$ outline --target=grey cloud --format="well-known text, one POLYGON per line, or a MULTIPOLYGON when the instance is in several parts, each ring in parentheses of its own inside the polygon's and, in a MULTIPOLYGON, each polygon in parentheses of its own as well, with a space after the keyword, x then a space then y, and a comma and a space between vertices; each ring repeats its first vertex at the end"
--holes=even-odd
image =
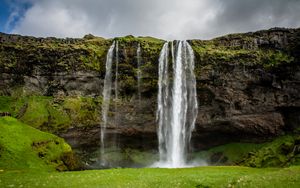
POLYGON ((149 35, 160 38, 169 39, 178 39, 195 38, 206 39, 229 33, 251 31, 277 26, 290 27, 300 27, 300 1, 296 0, 183 0, 93 0, 53 0, 49 1, 43 0, 25 0, 32 3, 32 7, 26 11, 23 17, 16 25, 12 32, 28 35, 41 36, 74 37, 81 37, 85 34, 90 33, 100 36, 107 37, 121 36, 130 34, 137 35, 149 35))
POLYGON ((300 1, 296 0, 245 0, 241 1, 237 0, 228 0, 222 2, 222 7, 218 13, 215 20, 209 26, 212 32, 212 36, 216 35, 220 35, 225 33, 253 31, 261 29, 266 29, 272 27, 300 27, 300 1))

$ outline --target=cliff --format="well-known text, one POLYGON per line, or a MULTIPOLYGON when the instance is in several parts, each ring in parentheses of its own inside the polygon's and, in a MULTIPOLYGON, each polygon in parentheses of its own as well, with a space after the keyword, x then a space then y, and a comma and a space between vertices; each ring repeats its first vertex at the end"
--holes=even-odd
POLYGON ((197 122, 197 142, 204 147, 214 143, 238 141, 253 141, 259 142, 286 133, 284 132, 299 130, 299 120, 300 116, 299 105, 299 54, 299 44, 300 30, 292 30, 275 28, 270 30, 251 33, 230 35, 214 39, 210 41, 203 41, 195 40, 191 41, 193 45, 196 55, 198 98, 200 105, 197 122))
MULTIPOLYGON (((130 36, 112 39, 105 39, 88 35, 81 39, 39 38, 2 34, 0 36, 0 112, 16 117, 21 121, 42 130, 57 134, 65 138, 73 148, 81 148, 83 155, 89 152, 88 150, 99 145, 99 140, 101 117, 102 90, 105 71, 105 63, 106 53, 113 40, 119 41, 119 99, 112 101, 109 113, 108 132, 108 138, 118 135, 121 148, 133 148, 141 150, 155 149, 157 145, 156 130, 156 109, 158 69, 158 59, 161 48, 165 41, 149 37, 136 37, 130 36), (136 51, 139 43, 142 50, 141 71, 142 75, 141 92, 142 102, 138 103, 137 84, 137 62, 136 51)), ((206 41, 200 40, 188 40, 195 52, 195 69, 199 107, 199 111, 192 140, 194 149, 198 150, 232 142, 264 142, 280 135, 300 131, 300 68, 299 64, 300 56, 300 29, 289 29, 276 28, 268 30, 250 33, 229 35, 206 41)))

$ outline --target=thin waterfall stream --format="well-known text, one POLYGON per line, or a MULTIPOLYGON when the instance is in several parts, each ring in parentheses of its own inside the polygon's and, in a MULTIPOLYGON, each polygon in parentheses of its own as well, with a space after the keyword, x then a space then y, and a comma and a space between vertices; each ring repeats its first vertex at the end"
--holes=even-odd
MULTIPOLYGON (((117 103, 118 97, 118 78, 119 74, 118 76, 119 62, 119 43, 120 42, 116 41, 115 50, 115 62, 116 60, 115 65, 116 65, 115 72, 115 89, 114 87, 115 95, 115 100, 117 103)), ((115 106, 116 108, 118 107, 116 106, 115 106)))
POLYGON ((108 114, 110 103, 111 98, 112 80, 112 67, 114 54, 115 46, 116 48, 115 42, 113 42, 108 51, 106 59, 106 70, 103 89, 102 97, 103 95, 102 108, 102 121, 101 128, 100 139, 101 145, 100 150, 101 160, 100 158, 101 165, 105 165, 105 161, 103 157, 105 152, 105 139, 106 129, 108 121, 108 114))
POLYGON ((137 50, 137 75, 138 87, 137 85, 138 89, 138 94, 139 108, 141 104, 141 82, 142 78, 141 67, 141 47, 139 42, 137 50))

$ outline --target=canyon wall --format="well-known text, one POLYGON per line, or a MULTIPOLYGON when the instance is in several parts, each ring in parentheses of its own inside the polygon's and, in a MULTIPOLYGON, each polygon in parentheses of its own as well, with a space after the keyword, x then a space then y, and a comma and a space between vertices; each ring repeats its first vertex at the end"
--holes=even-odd
MULTIPOLYGON (((84 150, 99 146, 100 138, 101 110, 103 81, 105 73, 105 60, 108 49, 114 40, 119 40, 119 99, 111 101, 107 131, 108 139, 117 135, 121 148, 135 148, 141 150, 157 149, 156 129, 157 125, 156 119, 158 68, 158 59, 160 51, 165 41, 149 37, 137 37, 129 36, 112 39, 105 39, 89 35, 81 39, 36 38, 16 35, 0 34, 0 114, 14 116, 22 121, 39 129, 57 134, 64 138, 75 148, 84 148, 84 150), (141 47, 141 103, 138 102, 137 73, 137 58, 136 53, 139 43, 141 47)), ((192 139, 194 151, 232 142, 263 142, 287 133, 300 131, 300 34, 300 29, 289 29, 276 28, 250 33, 229 35, 210 40, 189 40, 195 54, 195 71, 197 82, 197 91, 199 110, 192 139)), ((115 65, 112 71, 115 75, 115 65)))

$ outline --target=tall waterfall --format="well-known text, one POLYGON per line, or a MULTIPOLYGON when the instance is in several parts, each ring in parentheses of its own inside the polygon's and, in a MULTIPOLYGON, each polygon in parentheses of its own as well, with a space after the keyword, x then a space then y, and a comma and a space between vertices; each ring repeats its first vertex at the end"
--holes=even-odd
MULTIPOLYGON (((105 136, 106 128, 108 120, 108 114, 111 96, 112 82, 112 68, 114 53, 113 53, 115 49, 116 45, 114 41, 112 45, 111 45, 107 54, 106 61, 106 72, 104 82, 103 92, 102 94, 103 98, 102 107, 102 119, 100 139, 101 139, 101 157, 103 157, 103 155, 105 151, 105 136)), ((102 163, 104 162, 102 158, 101 161, 102 163)))
POLYGON ((161 52, 159 60, 158 107, 157 111, 158 125, 159 150, 160 160, 157 166, 168 167, 183 167, 187 165, 187 155, 188 149, 198 110, 196 94, 196 81, 194 73, 194 54, 190 45, 185 41, 179 41, 174 45, 172 41, 171 46, 171 54, 172 61, 169 62, 169 43, 165 43, 161 52), (172 63, 173 72, 169 71, 170 67, 170 63, 172 63), (171 82, 170 76, 174 77, 171 82))
POLYGON ((138 87, 137 85, 138 89, 138 94, 139 106, 141 102, 141 78, 142 80, 141 75, 141 67, 140 69, 141 63, 141 47, 139 42, 137 50, 137 75, 138 87))

